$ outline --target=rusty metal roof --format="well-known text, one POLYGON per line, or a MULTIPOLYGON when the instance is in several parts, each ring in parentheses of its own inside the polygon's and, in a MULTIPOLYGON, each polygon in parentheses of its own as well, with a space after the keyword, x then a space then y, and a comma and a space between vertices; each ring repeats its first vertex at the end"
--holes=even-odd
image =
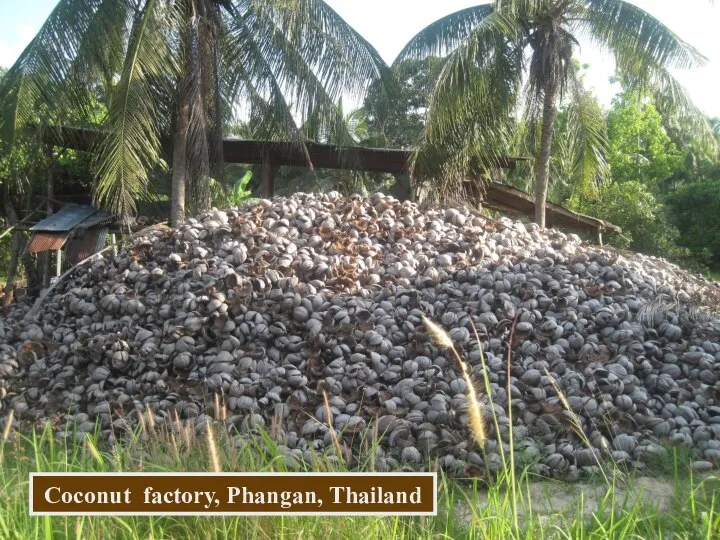
POLYGON ((92 206, 68 203, 64 205, 61 209, 39 222, 29 229, 33 231, 58 232, 68 232, 76 228, 86 229, 101 224, 107 224, 112 220, 112 216, 103 210, 96 209, 92 206))
POLYGON ((33 236, 26 249, 27 253, 33 254, 48 251, 55 251, 61 249, 67 240, 69 233, 65 232, 61 233, 36 232, 33 236))

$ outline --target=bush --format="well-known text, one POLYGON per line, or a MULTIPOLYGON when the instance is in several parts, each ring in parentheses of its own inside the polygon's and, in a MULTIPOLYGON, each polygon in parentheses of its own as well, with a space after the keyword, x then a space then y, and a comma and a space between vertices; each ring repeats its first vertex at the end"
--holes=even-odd
POLYGON ((644 253, 668 257, 677 248, 674 242, 678 235, 677 231, 667 223, 664 207, 648 189, 645 185, 636 181, 613 183, 605 188, 598 200, 577 202, 573 205, 580 211, 610 222, 622 228, 623 234, 611 234, 607 239, 610 244, 620 248, 627 248, 644 253))
POLYGON ((671 218, 679 233, 678 244, 688 249, 697 257, 706 258, 711 266, 715 268, 720 267, 720 178, 687 184, 682 186, 668 197, 668 205, 671 210, 671 218))

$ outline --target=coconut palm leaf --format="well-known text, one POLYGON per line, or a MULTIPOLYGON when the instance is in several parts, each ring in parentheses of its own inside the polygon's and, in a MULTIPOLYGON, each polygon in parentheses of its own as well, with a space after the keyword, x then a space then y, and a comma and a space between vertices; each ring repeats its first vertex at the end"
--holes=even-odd
POLYGON ((606 142, 598 108, 592 106, 576 82, 571 58, 584 37, 615 56, 618 68, 633 86, 647 93, 661 94, 673 103, 673 111, 688 122, 706 123, 668 70, 700 66, 706 60, 699 52, 642 9, 622 0, 497 0, 451 14, 425 28, 406 45, 397 61, 446 53, 445 63, 432 97, 426 128, 414 158, 414 175, 422 177, 423 167, 431 177, 442 171, 454 187, 466 177, 478 177, 477 163, 490 163, 517 138, 512 136, 512 126, 522 107, 524 113, 522 138, 526 147, 535 149, 536 219, 543 226, 556 114, 561 102, 570 102, 571 140, 563 145, 564 150, 575 150, 576 175, 585 190, 603 178, 607 171, 604 146, 606 142), (471 159, 452 152, 475 152, 471 159), (477 135, 477 144, 470 144, 465 139, 477 135), (438 151, 438 146, 448 149, 444 156, 438 151))
MULTIPOLYGON (((173 182, 187 182, 189 195, 198 210, 207 205, 210 174, 222 184, 222 127, 243 105, 255 110, 250 119, 260 121, 255 132, 302 142, 306 136, 298 126, 311 115, 322 120, 321 126, 327 130, 337 122, 337 99, 346 94, 359 97, 376 78, 392 82, 390 72, 374 49, 322 0, 62 0, 4 80, 0 89, 3 139, 12 147, 18 129, 34 120, 39 109, 47 111, 49 120, 58 124, 85 106, 89 123, 98 113, 90 108, 87 87, 103 85, 109 111, 102 123, 107 136, 98 149, 97 161, 99 177, 97 201, 124 215, 133 214, 135 200, 143 196, 151 169, 163 164, 160 140, 176 140, 177 163, 187 165, 187 171, 173 176, 173 182), (177 121, 181 102, 190 108, 186 136, 175 138, 172 131, 183 123, 177 121)), ((173 199, 174 213, 183 213, 179 200, 173 199)))
POLYGON ((484 19, 494 12, 494 8, 491 4, 470 7, 450 14, 427 26, 412 38, 401 51, 393 64, 393 67, 408 59, 423 59, 430 56, 442 57, 456 50, 473 30, 482 23, 484 19))
POLYGON ((640 79, 656 76, 656 70, 665 70, 674 68, 685 69, 701 66, 707 62, 707 58, 654 17, 642 9, 624 0, 585 0, 583 8, 578 14, 576 24, 580 33, 586 35, 599 47, 613 54, 620 71, 640 79))
POLYGON ((148 171, 160 163, 160 120, 156 106, 156 86, 163 83, 169 68, 177 70, 169 44, 164 38, 165 32, 179 15, 171 6, 163 6, 156 0, 148 0, 141 11, 137 12, 131 33, 120 81, 114 89, 107 121, 107 134, 102 140, 97 157, 100 180, 96 192, 97 202, 111 208, 120 216, 132 216, 136 210, 135 201, 143 199, 148 179, 148 171))
POLYGON ((104 87, 106 99, 110 99, 112 87, 117 74, 122 72, 124 57, 134 14, 134 6, 126 0, 101 0, 93 14, 79 43, 75 57, 70 68, 73 77, 81 81, 87 86, 93 86, 99 78, 104 87))
POLYGON ((434 178, 436 185, 448 193, 457 193, 459 184, 467 178, 481 178, 485 173, 488 166, 507 153, 507 145, 513 125, 511 114, 516 102, 524 64, 523 51, 507 39, 507 34, 519 31, 519 27, 501 13, 494 12, 483 19, 473 32, 446 60, 430 99, 430 110, 422 139, 412 165, 413 176, 419 180, 434 178), (440 185, 439 179, 446 180, 440 185))
POLYGON ((705 116, 695 106, 684 88, 671 73, 670 69, 688 69, 704 66, 708 59, 694 47, 683 40, 657 19, 640 8, 622 0, 587 0, 587 10, 581 16, 582 30, 595 44, 613 55, 627 85, 655 98, 661 108, 671 117, 690 125, 692 130, 703 144, 716 151, 715 139, 705 116))
POLYGON ((57 5, 39 31, 4 77, 0 89, 0 106, 2 110, 0 117, 0 134, 7 143, 7 147, 11 148, 19 131, 37 121, 39 103, 51 108, 56 120, 62 120, 63 116, 67 116, 70 109, 87 110, 87 93, 79 90, 76 81, 69 79, 74 57, 86 35, 92 32, 91 25, 98 17, 98 10, 101 4, 100 0, 61 0, 57 5))
POLYGON ((307 118, 334 114, 334 105, 323 84, 315 75, 302 51, 294 47, 270 13, 262 11, 251 11, 229 23, 230 37, 231 41, 229 49, 232 63, 241 63, 249 67, 242 70, 246 77, 242 80, 246 88, 238 85, 230 95, 230 99, 235 102, 242 99, 242 91, 251 86, 255 92, 268 98, 275 108, 274 117, 283 120, 276 125, 284 125, 290 128, 283 135, 300 142, 304 137, 294 118, 307 118))
POLYGON ((573 162, 573 195, 582 197, 597 196, 599 189, 609 177, 610 172, 607 153, 608 145, 607 125, 605 119, 605 115, 597 100, 582 85, 574 66, 569 83, 568 132, 568 142, 573 148, 571 154, 573 162))

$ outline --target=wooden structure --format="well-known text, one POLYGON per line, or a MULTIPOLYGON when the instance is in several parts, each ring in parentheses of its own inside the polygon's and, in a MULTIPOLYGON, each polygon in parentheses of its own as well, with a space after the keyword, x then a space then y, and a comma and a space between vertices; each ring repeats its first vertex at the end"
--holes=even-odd
MULTIPOLYGON (((260 195, 268 198, 274 195, 274 176, 277 166, 293 166, 314 168, 341 169, 408 175, 412 152, 407 150, 336 146, 309 141, 304 143, 230 139, 224 139, 223 144, 224 160, 229 163, 261 165, 260 195)), ((526 216, 533 220, 535 204, 533 196, 514 187, 497 182, 491 182, 482 189, 469 185, 467 191, 477 195, 485 206, 516 216, 526 216)), ((546 226, 566 229, 598 237, 602 243, 602 232, 622 232, 615 225, 599 219, 577 213, 558 205, 546 203, 546 226)), ((45 137, 48 142, 77 150, 90 150, 103 134, 94 130, 64 127, 46 131, 45 137)), ((499 160, 496 166, 507 169, 513 169, 517 163, 529 158, 507 157, 499 160)), ((170 152, 170 144, 165 142, 164 147, 170 152)))
POLYGON ((26 248, 26 252, 32 254, 55 251, 57 259, 56 266, 57 277, 61 274, 63 252, 68 263, 72 265, 98 252, 104 247, 110 224, 114 221, 112 216, 104 210, 100 210, 88 205, 69 204, 65 205, 59 210, 29 228, 33 234, 26 248))
MULTIPOLYGON (((534 196, 514 187, 497 182, 492 182, 486 189, 483 201, 483 206, 515 216, 534 216, 535 206, 534 196)), ((574 212, 554 203, 546 202, 546 227, 551 228, 577 230, 585 232, 592 232, 600 236, 604 231, 622 233, 622 229, 604 220, 574 212)))

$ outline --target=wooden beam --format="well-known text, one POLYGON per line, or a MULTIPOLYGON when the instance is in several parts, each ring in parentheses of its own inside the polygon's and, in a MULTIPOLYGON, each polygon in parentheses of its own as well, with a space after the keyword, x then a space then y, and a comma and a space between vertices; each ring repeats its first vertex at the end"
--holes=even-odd
MULTIPOLYGON (((281 142, 227 139, 222 142, 225 162, 261 165, 261 177, 260 194, 264 197, 274 196, 274 174, 276 167, 281 165, 333 169, 345 169, 396 174, 409 174, 412 151, 406 150, 357 147, 343 147, 313 142, 281 142)), ((472 200, 482 200, 486 206, 499 208, 506 213, 533 217, 535 205, 531 195, 511 186, 497 182, 488 183, 484 191, 475 189, 468 181, 472 200)), ((547 226, 575 230, 595 236, 604 231, 622 232, 620 228, 608 222, 580 214, 548 202, 546 208, 547 226)), ((102 131, 66 127, 48 129, 45 134, 46 139, 54 144, 78 150, 91 150, 103 136, 102 131)), ((517 162, 528 160, 520 157, 506 157, 499 160, 498 167, 512 169, 517 162)))
MULTIPOLYGON (((335 169, 349 169, 362 171, 398 174, 409 174, 412 151, 408 150, 361 147, 345 147, 308 141, 303 142, 224 139, 223 144, 224 160, 229 163, 254 164, 261 164, 268 154, 275 165, 307 167, 335 169)), ((103 137, 103 131, 82 128, 64 127, 47 128, 44 134, 44 139, 56 145, 83 151, 91 151, 103 137)), ((498 165, 503 168, 512 168, 517 162, 528 160, 521 157, 506 157, 499 160, 498 165)), ((169 147, 167 141, 163 141, 163 148, 169 147)))

